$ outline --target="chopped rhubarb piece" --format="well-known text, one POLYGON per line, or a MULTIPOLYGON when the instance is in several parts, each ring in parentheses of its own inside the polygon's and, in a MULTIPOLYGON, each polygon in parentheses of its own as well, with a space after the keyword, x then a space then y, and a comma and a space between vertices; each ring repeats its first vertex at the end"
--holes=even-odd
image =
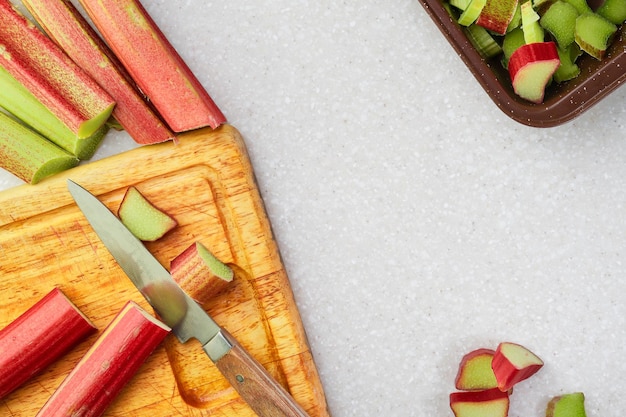
POLYGON ((68 153, 43 137, 4 113, 0 111, 0 166, 25 182, 35 184, 47 177, 78 165, 79 161, 75 156, 68 153))
POLYGON ((172 130, 181 132, 208 126, 215 128, 227 121, 204 88, 138 0, 79 0, 85 10, 107 43, 141 89, 147 96, 172 130))
POLYGON ((15 8, 9 0, 0 0, 0 38, 2 45, 0 49, 0 64, 35 96, 73 132, 80 138, 86 138, 94 134, 108 119, 115 105, 114 100, 90 77, 82 70, 53 42, 15 8))
POLYGON ((455 381, 455 387, 459 390, 485 390, 495 388, 498 386, 492 367, 492 361, 495 351, 491 349, 480 348, 473 351, 467 354, 462 358, 455 381))
POLYGON ((520 6, 521 19, 525 42, 528 44, 542 42, 544 41, 544 31, 539 23, 540 17, 533 7, 531 0, 525 0, 520 6))
POLYGON ((503 342, 498 345, 492 361, 492 367, 500 390, 505 392, 512 388, 515 384, 528 378, 537 372, 543 365, 543 361, 537 356, 526 348, 518 344, 507 342, 503 342))
POLYGON ((575 393, 566 394, 554 397, 550 400, 546 408, 546 417, 586 417, 586 413, 584 403, 585 398, 583 392, 577 392, 575 393))
POLYGON ((171 329, 149 314, 134 302, 129 301, 102 333, 96 341, 61 384, 36 416, 68 416, 72 415, 89 416, 101 416, 120 391, 136 373, 145 361, 169 333, 171 329))
POLYGON ((603 17, 615 25, 619 25, 626 22, 626 0, 605 0, 596 11, 597 14, 603 17))
POLYGON ((508 392, 502 392, 497 388, 487 390, 458 392, 450 394, 450 406, 453 412, 456 417, 507 417, 510 403, 508 392))
POLYGON ((135 187, 130 186, 127 190, 118 210, 118 216, 126 227, 139 239, 143 241, 156 241, 177 225, 176 220, 158 208, 153 204, 135 187))
POLYGON ((476 24, 497 34, 504 35, 516 11, 518 4, 518 0, 487 0, 487 1, 476 21, 476 24))
POLYGON ((608 47, 617 31, 617 26, 596 13, 586 13, 577 17, 575 28, 575 39, 580 48, 596 59, 601 60, 604 56, 608 47))
POLYGON ((0 394, 0 398, 4 397, 56 360, 96 330, 91 322, 63 293, 60 289, 55 288, 21 315, 0 331, 0 394))
POLYGON ((170 273, 174 279, 188 295, 201 304, 206 304, 215 296, 224 290, 233 279, 234 275, 233 270, 227 265, 223 263, 217 258, 203 245, 199 242, 195 242, 175 258, 171 263, 170 273))
POLYGON ((487 0, 471 0, 468 6, 463 11, 461 15, 458 20, 458 23, 463 26, 469 26, 474 23, 480 14, 485 5, 487 0))
POLYGON ((520 47, 511 55, 508 65, 508 69, 515 93, 524 99, 534 103, 541 103, 543 100, 546 86, 559 66, 560 62, 555 42, 541 42, 526 44, 520 47))
POLYGON ((109 129, 108 124, 104 125, 88 138, 81 139, 64 124, 26 88, 2 67, 0 67, 0 106, 22 122, 27 125, 58 146, 71 153, 81 160, 91 159, 109 129))
POLYGON ((116 103, 112 115, 138 144, 149 144, 167 141, 175 136, 140 94, 130 76, 97 33, 69 0, 23 0, 23 3, 48 35, 88 74, 109 93, 116 103))
POLYGON ((575 32, 576 20, 578 16, 578 12, 574 6, 562 0, 556 0, 544 13, 540 19, 540 24, 544 29, 550 33, 555 40, 559 48, 566 49, 575 41, 575 32))

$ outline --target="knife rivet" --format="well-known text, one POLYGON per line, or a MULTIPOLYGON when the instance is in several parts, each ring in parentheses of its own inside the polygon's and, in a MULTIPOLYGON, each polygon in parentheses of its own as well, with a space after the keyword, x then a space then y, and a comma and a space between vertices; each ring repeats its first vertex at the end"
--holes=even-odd
POLYGON ((237 376, 236 374, 236 379, 239 383, 243 383, 244 381, 244 377, 242 375, 238 374, 237 376))

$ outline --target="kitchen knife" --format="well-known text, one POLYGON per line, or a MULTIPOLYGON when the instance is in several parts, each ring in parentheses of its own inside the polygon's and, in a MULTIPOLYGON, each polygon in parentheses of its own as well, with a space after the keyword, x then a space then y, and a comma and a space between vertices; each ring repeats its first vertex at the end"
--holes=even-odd
POLYGON ((123 270, 154 309, 161 320, 169 326, 182 344, 194 337, 201 343, 204 351, 239 394, 260 417, 301 416, 309 416, 291 396, 225 329, 220 327, 198 304, 181 289, 168 272, 147 249, 100 200, 75 182, 68 180, 68 188, 75 201, 98 236, 123 270))

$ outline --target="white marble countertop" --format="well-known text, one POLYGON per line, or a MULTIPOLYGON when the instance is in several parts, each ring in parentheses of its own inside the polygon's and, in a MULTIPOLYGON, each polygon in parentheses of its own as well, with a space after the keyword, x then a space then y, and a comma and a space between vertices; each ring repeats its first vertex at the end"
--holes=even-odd
MULTIPOLYGON (((494 348, 502 340, 524 344, 544 359, 546 367, 514 390, 510 416, 542 416, 549 397, 571 391, 585 392, 588 417, 620 417, 626 408, 624 387, 626 327, 626 245, 626 88, 621 88, 575 120, 560 127, 545 129, 529 128, 511 120, 495 106, 452 49, 417 0, 274 1, 157 0, 143 3, 233 124, 243 134, 298 303, 333 416, 452 416, 448 403, 460 357, 476 347, 494 348)), ((126 134, 111 134, 99 150, 96 159, 134 147, 126 134)), ((3 171, 0 176, 2 190, 22 183, 3 171)))

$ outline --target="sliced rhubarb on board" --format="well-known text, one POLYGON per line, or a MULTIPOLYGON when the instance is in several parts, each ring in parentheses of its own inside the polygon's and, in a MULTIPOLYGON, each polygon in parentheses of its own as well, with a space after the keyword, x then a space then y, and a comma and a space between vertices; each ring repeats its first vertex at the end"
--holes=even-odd
POLYGON ((91 159, 109 129, 109 124, 105 124, 92 135, 83 139, 79 138, 27 89, 2 67, 0 67, 0 106, 15 117, 55 144, 82 160, 91 159))
POLYGON ((188 295, 202 305, 209 303, 211 299, 227 288, 234 278, 234 272, 230 267, 222 262, 213 254, 200 242, 195 242, 175 258, 171 263, 170 273, 174 279, 188 295))
POLYGON ((89 319, 66 297, 60 289, 55 288, 8 325, 0 331, 0 394, 0 398, 4 397, 59 358, 95 331, 96 329, 89 319))
POLYGON ((113 111, 113 116, 135 141, 140 144, 149 144, 162 142, 175 138, 173 133, 147 103, 136 87, 135 83, 109 48, 70 0, 21 0, 25 6, 44 30, 70 57, 75 62, 115 99, 116 105, 113 111))
POLYGON ((497 388, 479 391, 471 391, 457 392, 450 394, 449 400, 451 409, 456 417, 507 417, 509 409, 510 402, 508 393, 501 391, 497 388))
POLYGON ((124 225, 139 239, 143 241, 156 241, 177 225, 176 220, 150 202, 136 187, 132 186, 128 188, 118 209, 118 216, 124 225))
POLYGON ((83 7, 107 43, 141 89, 146 95, 169 126, 175 132, 181 132, 208 126, 216 128, 227 120, 202 85, 138 0, 79 0, 83 7))
POLYGON ((543 361, 537 356, 525 347, 516 343, 504 342, 497 346, 492 362, 492 367, 500 390, 505 392, 509 390, 516 384, 528 378, 538 372, 543 366, 543 361))
POLYGON ((129 301, 107 327, 38 413, 36 417, 59 416, 71 416, 92 417, 101 416, 108 406, 136 373, 144 362, 169 333, 171 329, 149 314, 133 301, 129 301))
POLYGON ((540 42, 521 45, 511 56, 508 63, 508 68, 510 76, 515 93, 524 99, 534 103, 540 103, 543 101, 546 86, 559 66, 560 62, 555 42, 540 42))
POLYGON ((75 156, 62 149, 5 113, 0 112, 0 167, 6 170, 27 183, 35 184, 47 177, 78 165, 80 161, 75 156))
POLYGON ((73 132, 80 138, 86 138, 94 134, 108 119, 115 105, 114 100, 90 77, 73 62, 61 49, 15 8, 9 0, 0 0, 0 64, 35 96, 73 132))

